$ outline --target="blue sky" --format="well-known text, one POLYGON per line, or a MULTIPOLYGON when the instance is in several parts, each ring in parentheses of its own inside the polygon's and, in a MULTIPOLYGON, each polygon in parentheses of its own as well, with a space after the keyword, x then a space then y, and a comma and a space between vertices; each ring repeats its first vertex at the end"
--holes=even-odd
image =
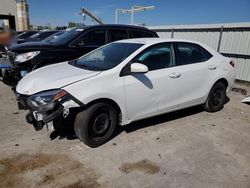
MULTIPOLYGON (((237 22, 250 22, 250 0, 177 0, 28 0, 30 8, 30 16, 31 24, 42 25, 49 23, 53 25, 67 25, 69 21, 82 22, 82 18, 78 15, 80 7, 84 6, 85 7, 92 11, 106 23, 114 23, 115 15, 115 8, 131 8, 132 5, 142 5, 146 6, 151 5, 155 5, 155 10, 138 13, 135 16, 135 22, 139 24, 144 22, 148 25, 158 25, 181 24, 193 24, 214 23, 237 22)), ((119 23, 130 23, 130 15, 119 15, 119 23)), ((88 20, 84 23, 90 23, 88 20)))

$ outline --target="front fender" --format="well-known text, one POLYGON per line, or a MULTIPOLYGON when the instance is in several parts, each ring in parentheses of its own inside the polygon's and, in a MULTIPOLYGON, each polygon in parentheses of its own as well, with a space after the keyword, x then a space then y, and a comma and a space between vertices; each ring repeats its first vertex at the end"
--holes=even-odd
POLYGON ((123 78, 113 74, 102 76, 105 74, 109 74, 107 73, 101 73, 98 75, 87 79, 67 86, 63 88, 66 91, 73 96, 78 100, 85 105, 86 105, 96 100, 103 99, 108 99, 114 101, 119 107, 121 111, 122 115, 122 124, 127 124, 128 120, 128 118, 126 108, 126 98, 124 84, 124 80, 123 78))

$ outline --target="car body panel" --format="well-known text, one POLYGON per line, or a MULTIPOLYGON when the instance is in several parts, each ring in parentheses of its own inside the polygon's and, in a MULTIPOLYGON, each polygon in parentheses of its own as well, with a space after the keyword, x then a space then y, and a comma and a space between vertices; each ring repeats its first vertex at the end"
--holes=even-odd
POLYGON ((32 72, 26 76, 21 80, 19 82, 16 89, 17 92, 20 93, 27 95, 31 95, 39 92, 45 90, 53 89, 57 88, 61 88, 66 85, 74 83, 80 80, 83 80, 96 75, 100 73, 95 71, 90 71, 82 69, 72 66, 67 62, 63 62, 63 63, 47 66, 36 70, 32 72))

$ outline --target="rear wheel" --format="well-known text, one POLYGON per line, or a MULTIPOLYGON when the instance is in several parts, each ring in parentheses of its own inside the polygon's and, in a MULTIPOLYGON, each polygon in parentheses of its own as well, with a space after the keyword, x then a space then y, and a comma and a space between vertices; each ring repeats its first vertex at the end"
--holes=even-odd
POLYGON ((87 145, 91 147, 97 147, 103 144, 109 140, 112 136, 114 132, 118 122, 118 114, 116 110, 112 105, 105 103, 98 103, 91 106, 77 115, 75 120, 74 129, 77 137, 87 145))
POLYGON ((204 105, 204 109, 209 112, 216 112, 221 110, 224 106, 226 99, 226 87, 224 83, 220 82, 217 82, 212 88, 208 96, 206 103, 204 105))

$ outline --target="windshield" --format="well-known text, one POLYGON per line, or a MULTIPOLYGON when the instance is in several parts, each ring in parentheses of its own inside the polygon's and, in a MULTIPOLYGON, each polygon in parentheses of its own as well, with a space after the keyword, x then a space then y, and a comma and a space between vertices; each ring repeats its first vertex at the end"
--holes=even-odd
POLYGON ((50 42, 61 35, 65 33, 65 31, 60 31, 50 36, 43 40, 43 42, 50 42))
POLYGON ((48 37, 57 32, 55 31, 43 31, 45 32, 40 32, 33 35, 28 38, 29 39, 33 41, 34 39, 34 41, 37 40, 43 40, 48 37))
POLYGON ((111 43, 92 52, 70 63, 74 66, 80 67, 81 68, 90 70, 95 71, 102 71, 111 69, 119 64, 124 60, 130 55, 142 46, 143 46, 143 44, 129 43, 111 43))
POLYGON ((80 34, 81 34, 84 29, 82 28, 76 28, 74 29, 73 29, 69 31, 68 31, 56 38, 50 41, 51 43, 60 44, 65 44, 69 42, 73 39, 80 34))

